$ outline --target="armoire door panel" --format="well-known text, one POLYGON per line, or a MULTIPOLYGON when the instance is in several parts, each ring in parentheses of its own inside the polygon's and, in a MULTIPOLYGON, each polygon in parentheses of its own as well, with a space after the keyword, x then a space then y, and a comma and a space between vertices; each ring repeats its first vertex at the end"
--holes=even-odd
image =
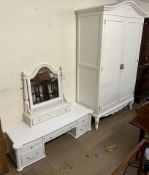
POLYGON ((87 106, 95 110, 96 112, 97 110, 96 108, 97 104, 97 86, 98 88, 97 83, 98 82, 97 79, 98 75, 96 74, 98 73, 96 69, 92 69, 85 67, 79 66, 78 71, 78 77, 79 75, 77 90, 78 94, 77 96, 77 100, 78 102, 87 106))
POLYGON ((116 105, 117 102, 118 104, 118 93, 119 89, 120 71, 120 63, 121 65, 120 59, 123 51, 124 37, 124 22, 119 20, 118 21, 114 20, 106 20, 106 22, 104 25, 103 33, 104 37, 103 43, 103 51, 101 61, 101 67, 103 67, 102 71, 100 73, 100 77, 99 84, 100 82, 99 89, 99 104, 101 108, 102 111, 110 109, 111 107, 116 105))
POLYGON ((78 54, 78 63, 95 66, 97 66, 99 58, 98 53, 99 49, 98 44, 99 40, 99 36, 100 18, 99 14, 93 14, 95 15, 91 15, 81 16, 78 22, 79 22, 79 36, 78 41, 79 47, 78 54))
POLYGON ((142 26, 140 23, 128 22, 125 26, 125 40, 124 42, 128 44, 125 44, 124 51, 123 55, 122 62, 124 65, 124 69, 120 70, 121 72, 120 88, 119 93, 120 99, 121 101, 128 100, 130 99, 128 98, 133 98, 134 94, 134 90, 136 79, 137 68, 139 55, 138 54, 139 47, 140 45, 141 37, 138 37, 142 31, 142 26))

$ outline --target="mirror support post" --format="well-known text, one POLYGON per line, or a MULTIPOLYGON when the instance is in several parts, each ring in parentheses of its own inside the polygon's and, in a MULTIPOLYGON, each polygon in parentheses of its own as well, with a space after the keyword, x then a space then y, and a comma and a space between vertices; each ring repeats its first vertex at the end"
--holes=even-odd
POLYGON ((64 95, 63 83, 64 77, 63 70, 61 66, 59 67, 60 73, 60 79, 61 83, 62 95, 63 100, 65 100, 66 102, 64 95))
POLYGON ((27 82, 27 77, 24 72, 23 74, 22 72, 23 86, 23 90, 24 104, 24 112, 28 112, 28 107, 29 103, 28 99, 29 101, 28 96, 28 92, 27 85, 26 80, 27 82))

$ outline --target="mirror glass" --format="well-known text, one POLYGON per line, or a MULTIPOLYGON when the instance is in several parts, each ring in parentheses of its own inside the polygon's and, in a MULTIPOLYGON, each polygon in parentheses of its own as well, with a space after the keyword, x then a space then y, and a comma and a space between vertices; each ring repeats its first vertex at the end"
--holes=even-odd
POLYGON ((54 74, 51 70, 46 67, 42 67, 37 73, 35 77, 34 78, 30 80, 31 84, 31 93, 32 97, 33 105, 36 104, 41 103, 45 101, 51 100, 55 98, 59 97, 59 93, 58 80, 58 74, 54 74))

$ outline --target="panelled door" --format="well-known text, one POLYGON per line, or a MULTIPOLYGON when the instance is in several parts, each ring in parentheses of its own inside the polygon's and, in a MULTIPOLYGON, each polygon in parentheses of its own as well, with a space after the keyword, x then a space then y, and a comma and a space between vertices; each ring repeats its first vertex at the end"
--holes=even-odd
POLYGON ((134 90, 136 79, 137 70, 139 55, 140 46, 142 29, 142 23, 137 20, 135 21, 130 18, 129 20, 128 18, 126 23, 125 21, 125 38, 124 43, 128 43, 126 44, 125 44, 123 56, 121 63, 123 66, 124 67, 120 70, 121 72, 120 88, 119 93, 120 102, 124 102, 131 99, 132 98, 134 98, 134 90), (138 37, 139 36, 141 37, 138 37))
POLYGON ((138 61, 140 61, 139 63, 141 66, 146 65, 148 65, 149 63, 149 18, 146 18, 144 22, 143 33, 141 46, 140 55, 141 59, 138 61))
POLYGON ((123 52, 124 42, 125 26, 125 22, 123 17, 113 16, 109 16, 107 15, 103 22, 103 34, 102 45, 101 62, 99 86, 99 101, 100 111, 102 114, 106 112, 117 105, 119 101, 119 96, 120 76, 120 69, 121 59, 123 52))
POLYGON ((145 96, 148 94, 149 90, 149 18, 145 18, 144 22, 143 31, 141 46, 140 51, 139 63, 138 68, 136 84, 135 91, 135 101, 138 102, 145 96))

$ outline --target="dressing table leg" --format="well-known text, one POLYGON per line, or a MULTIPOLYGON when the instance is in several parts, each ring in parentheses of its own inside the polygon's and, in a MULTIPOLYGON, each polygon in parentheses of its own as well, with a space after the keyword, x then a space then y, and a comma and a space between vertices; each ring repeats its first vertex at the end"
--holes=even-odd
POLYGON ((16 156, 17 170, 18 171, 22 171, 23 168, 21 162, 21 158, 20 149, 15 149, 16 156))

